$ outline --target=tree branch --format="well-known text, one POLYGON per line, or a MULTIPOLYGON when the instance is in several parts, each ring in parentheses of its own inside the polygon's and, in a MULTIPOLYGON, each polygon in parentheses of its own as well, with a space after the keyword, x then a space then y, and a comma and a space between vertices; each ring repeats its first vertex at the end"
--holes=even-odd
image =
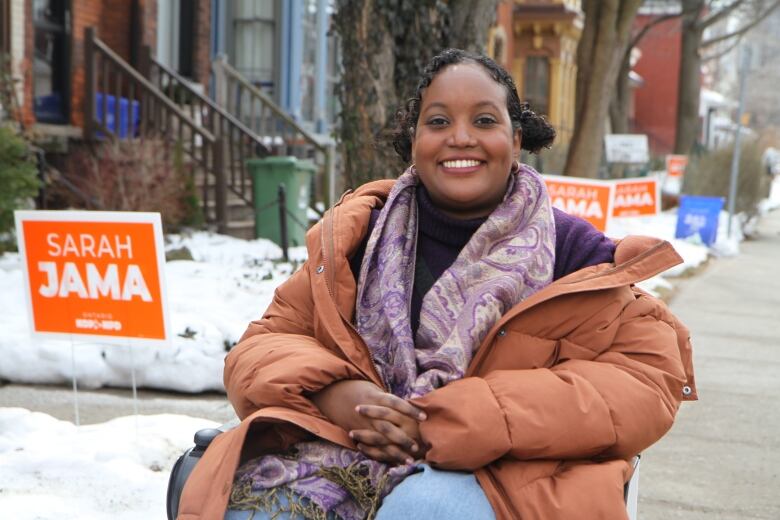
POLYGON ((641 40, 647 33, 651 29, 657 25, 666 21, 682 16, 683 12, 678 13, 675 13, 663 15, 656 18, 649 22, 641 28, 639 32, 633 37, 629 44, 628 52, 640 42, 641 40))
POLYGON ((761 13, 754 18, 751 22, 730 33, 712 38, 702 41, 700 48, 704 48, 727 40, 736 37, 740 37, 761 22, 779 6, 780 6, 780 0, 775 0, 773 4, 772 4, 761 13))
POLYGON ((746 3, 746 0, 733 0, 735 1, 718 11, 715 12, 711 15, 700 20, 697 25, 703 30, 728 16, 736 9, 746 3))
POLYGON ((708 56, 702 57, 701 59, 702 63, 717 59, 719 59, 733 51, 737 47, 741 41, 744 34, 736 36, 735 40, 726 47, 726 49, 708 56))

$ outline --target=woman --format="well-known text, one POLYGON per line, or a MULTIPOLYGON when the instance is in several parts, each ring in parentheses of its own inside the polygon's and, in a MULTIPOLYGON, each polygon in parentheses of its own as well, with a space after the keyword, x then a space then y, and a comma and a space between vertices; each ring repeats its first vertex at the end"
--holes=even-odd
POLYGON ((576 518, 625 519, 622 489, 632 470, 626 461, 656 441, 669 429, 681 400, 695 398, 688 333, 663 304, 632 286, 680 262, 670 244, 649 238, 627 238, 615 245, 583 221, 552 209, 541 177, 518 161, 521 148, 536 151, 552 142, 554 130, 520 102, 511 77, 490 59, 451 49, 434 58, 424 73, 414 98, 400 115, 395 148, 412 165, 397 181, 374 182, 344 196, 307 235, 309 261, 280 287, 262 319, 253 323, 226 359, 225 385, 242 425, 215 440, 185 487, 179 518, 329 518, 487 518, 510 519, 576 518))

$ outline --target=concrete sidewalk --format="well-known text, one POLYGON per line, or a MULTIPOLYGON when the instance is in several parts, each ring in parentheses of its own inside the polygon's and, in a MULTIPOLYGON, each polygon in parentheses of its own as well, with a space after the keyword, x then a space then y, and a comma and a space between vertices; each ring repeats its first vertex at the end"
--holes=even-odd
POLYGON ((759 238, 742 243, 739 257, 716 260, 700 275, 688 281, 670 306, 691 330, 700 401, 683 405, 672 431, 644 454, 641 471, 639 517, 647 520, 675 518, 697 520, 715 520, 780 519, 780 268, 780 211, 775 211, 764 218, 759 228, 759 238))

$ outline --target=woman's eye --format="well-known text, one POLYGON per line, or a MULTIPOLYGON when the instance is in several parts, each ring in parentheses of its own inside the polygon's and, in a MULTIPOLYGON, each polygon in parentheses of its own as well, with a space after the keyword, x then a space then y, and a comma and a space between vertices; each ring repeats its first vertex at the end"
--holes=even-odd
POLYGON ((476 123, 479 125, 490 125, 495 124, 498 122, 497 121, 494 117, 490 116, 481 116, 477 118, 476 123))
POLYGON ((427 122, 428 125, 435 126, 442 126, 447 124, 448 122, 445 118, 441 117, 431 117, 427 122))

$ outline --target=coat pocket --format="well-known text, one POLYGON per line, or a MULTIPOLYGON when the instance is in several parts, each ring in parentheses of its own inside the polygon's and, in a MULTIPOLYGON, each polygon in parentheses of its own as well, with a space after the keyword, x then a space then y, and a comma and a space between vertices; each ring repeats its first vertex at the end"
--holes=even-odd
POLYGON ((507 330, 505 334, 496 336, 494 347, 485 361, 484 369, 486 373, 492 370, 508 370, 546 368, 553 366, 557 362, 558 352, 558 341, 534 336, 518 332, 507 330))

